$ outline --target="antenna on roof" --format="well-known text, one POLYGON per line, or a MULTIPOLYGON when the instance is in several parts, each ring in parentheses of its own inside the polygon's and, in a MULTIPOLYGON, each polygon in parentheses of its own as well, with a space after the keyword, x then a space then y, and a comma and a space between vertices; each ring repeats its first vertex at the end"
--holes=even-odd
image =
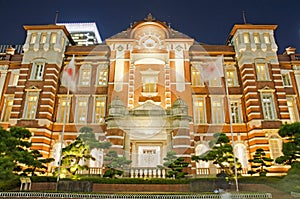
POLYGON ((54 24, 56 24, 58 19, 59 11, 56 11, 55 19, 54 24))
POLYGON ((246 21, 245 11, 242 11, 244 24, 247 24, 246 21))

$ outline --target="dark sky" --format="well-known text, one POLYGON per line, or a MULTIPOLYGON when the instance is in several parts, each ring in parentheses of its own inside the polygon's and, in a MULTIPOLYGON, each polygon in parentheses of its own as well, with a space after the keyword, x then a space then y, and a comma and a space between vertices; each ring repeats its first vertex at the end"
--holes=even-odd
POLYGON ((110 0, 106 1, 100 0, 0 0, 0 17, 1 21, 0 38, 0 44, 23 44, 25 39, 25 32, 22 25, 36 25, 53 24, 55 19, 55 12, 59 11, 58 22, 96 22, 103 40, 119 32, 128 28, 132 22, 141 20, 151 13, 156 19, 170 23, 173 28, 192 37, 197 41, 209 44, 224 44, 234 24, 239 24, 243 23, 242 11, 245 10, 247 23, 256 24, 277 24, 279 28, 275 31, 275 35, 279 49, 279 53, 282 53, 286 47, 291 46, 296 47, 298 52, 300 52, 300 0, 193 0, 110 0))

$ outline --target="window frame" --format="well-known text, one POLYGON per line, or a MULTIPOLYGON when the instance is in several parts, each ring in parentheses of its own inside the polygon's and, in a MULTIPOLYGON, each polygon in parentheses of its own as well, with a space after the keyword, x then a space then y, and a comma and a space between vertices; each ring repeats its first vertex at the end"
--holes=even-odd
POLYGON ((203 124, 207 123, 206 110, 206 96, 195 96, 194 94, 193 99, 193 118, 194 124, 203 124), (196 105, 197 102, 197 105, 200 100, 203 104, 201 109, 197 108, 197 107, 201 107, 196 105), (199 114, 199 115, 196 114, 200 113, 199 114))
POLYGON ((30 80, 38 81, 42 81, 44 76, 45 66, 45 60, 37 60, 35 61, 34 61, 32 65, 32 69, 31 73, 30 80))
POLYGON ((228 66, 227 68, 226 66, 226 70, 225 74, 226 80, 225 78, 228 87, 235 87, 239 86, 239 84, 238 80, 236 67, 232 66, 228 66), (232 72, 233 74, 233 78, 229 78, 229 77, 228 73, 232 72), (232 84, 231 84, 227 81, 230 79, 232 79, 232 84))
POLYGON ((268 142, 269 146, 270 156, 273 160, 275 163, 276 158, 280 157, 282 154, 282 140, 280 136, 274 133, 272 133, 268 138, 268 142), (276 141, 277 143, 277 147, 278 148, 274 149, 274 145, 270 142, 272 141, 276 141), (273 151, 276 150, 276 152, 273 151))
POLYGON ((11 72, 9 81, 8 86, 17 86, 19 79, 20 74, 20 70, 18 69, 13 69, 11 72))
POLYGON ((261 94, 261 100, 262 110, 264 118, 264 120, 273 121, 271 120, 276 120, 278 118, 276 109, 275 108, 274 93, 271 91, 261 91, 260 96, 261 94), (266 97, 270 97, 270 103, 266 103, 265 104, 264 99, 266 100, 265 96, 266 97), (270 116, 271 116, 271 118, 267 118, 270 116), (271 105, 268 105, 269 104, 271 105))
POLYGON ((91 84, 92 66, 91 64, 86 64, 86 63, 82 65, 81 66, 79 72, 78 86, 85 87, 89 87, 91 84), (86 73, 88 74, 85 74, 86 73))
POLYGON ((9 122, 10 116, 11 116, 11 112, 13 107, 14 99, 14 95, 4 95, 4 100, 2 112, 1 117, 1 122, 9 122), (11 103, 13 104, 10 104, 11 103))
POLYGON ((40 92, 41 91, 37 89, 31 90, 32 89, 28 90, 27 90, 25 103, 23 115, 23 119, 32 120, 34 120, 36 118, 36 114, 38 109, 38 104, 40 92), (30 96, 31 97, 36 97, 36 100, 29 101, 30 96), (33 112, 33 115, 29 113, 29 112, 33 112), (31 109, 33 110, 29 110, 29 108, 31 109), (30 105, 31 103, 32 102, 32 105, 30 105))
POLYGON ((287 100, 287 104, 290 117, 290 121, 293 122, 298 122, 299 120, 299 112, 296 101, 296 97, 294 96, 287 96, 289 95, 286 96, 287 100), (290 105, 289 106, 289 101, 292 104, 290 105), (291 117, 292 116, 294 117, 291 117))
POLYGON ((234 124, 238 124, 243 123, 242 107, 241 101, 240 98, 230 98, 230 110, 231 115, 230 115, 232 123, 234 124), (237 116, 235 120, 233 114, 234 113, 236 113, 236 112, 233 112, 232 107, 233 109, 232 103, 236 103, 238 105, 234 106, 239 110, 237 110, 237 116))
POLYGON ((224 96, 220 96, 214 95, 216 96, 211 96, 211 123, 214 124, 224 124, 225 122, 225 117, 224 100, 224 96), (216 101, 219 105, 220 106, 213 106, 216 101))
POLYGON ((290 74, 288 70, 281 70, 281 74, 284 88, 285 87, 292 87, 292 84, 290 74), (287 79, 285 78, 286 76, 287 78, 287 79))
POLYGON ((106 115, 106 96, 104 95, 96 95, 95 97, 94 95, 93 116, 93 123, 101 123, 105 121, 103 120, 101 121, 100 119, 104 119, 104 118, 106 115), (96 99, 99 99, 100 103, 104 102, 104 106, 99 110, 102 110, 103 108, 103 113, 96 113, 98 112, 97 109, 98 108, 97 103, 98 100, 96 99), (102 116, 102 117, 97 116, 99 115, 102 116), (98 119, 99 118, 99 121, 97 121, 98 119), (100 100, 102 99, 103 101, 100 100))
POLYGON ((59 123, 64 123, 64 116, 65 118, 64 114, 66 113, 67 116, 66 117, 65 123, 69 123, 70 110, 71 106, 70 107, 71 103, 71 100, 72 96, 57 96, 59 97, 58 104, 58 110, 56 116, 56 122, 59 123), (65 108, 67 108, 66 112, 65 112, 65 108), (65 105, 62 104, 65 103, 65 105))
POLYGON ((200 70, 196 70, 198 69, 192 66, 191 69, 191 85, 195 87, 202 86, 204 86, 204 82, 201 77, 201 74, 200 70))
POLYGON ((81 96, 76 96, 76 102, 75 113, 74 122, 80 124, 86 124, 88 122, 89 102, 89 96, 83 95, 81 96), (85 119, 85 121, 81 121, 81 117, 82 115, 85 119), (85 103, 85 105, 80 106, 81 102, 85 103))
POLYGON ((269 65, 268 64, 265 60, 255 60, 255 67, 256 77, 257 81, 270 81, 269 65), (263 71, 264 71, 264 73, 260 73, 263 71), (259 67, 260 66, 262 67, 259 67))

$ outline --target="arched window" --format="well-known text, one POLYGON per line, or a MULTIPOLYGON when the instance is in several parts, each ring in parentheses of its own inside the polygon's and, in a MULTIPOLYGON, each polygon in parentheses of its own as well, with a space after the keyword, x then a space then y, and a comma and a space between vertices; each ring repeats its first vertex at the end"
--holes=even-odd
POLYGON ((234 150, 236 158, 238 158, 238 160, 241 164, 242 168, 247 168, 248 166, 248 160, 247 149, 245 145, 241 143, 239 143, 235 145, 235 152, 234 150))

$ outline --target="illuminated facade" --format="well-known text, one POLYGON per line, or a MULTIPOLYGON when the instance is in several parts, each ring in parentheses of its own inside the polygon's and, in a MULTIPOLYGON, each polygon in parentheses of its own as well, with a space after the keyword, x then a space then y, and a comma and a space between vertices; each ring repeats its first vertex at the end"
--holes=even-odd
MULTIPOLYGON (((64 139, 65 146, 77 137, 80 127, 91 126, 99 140, 109 140, 112 144, 112 149, 132 160, 131 169, 128 175, 138 177, 141 171, 146 175, 156 175, 160 172, 155 169, 162 164, 167 152, 173 150, 179 157, 183 157, 190 162, 188 172, 192 175, 216 174, 217 170, 216 166, 208 162, 193 162, 190 156, 202 154, 209 149, 208 142, 215 132, 224 132, 231 138, 231 129, 235 140, 235 152, 244 169, 244 174, 249 167, 248 160, 257 148, 263 148, 272 159, 281 155, 282 140, 277 132, 282 123, 299 121, 300 55, 295 54, 295 49, 289 47, 284 54, 278 55, 274 32, 276 25, 234 25, 226 45, 203 45, 188 36, 149 16, 125 30, 107 39, 101 44, 84 46, 76 45, 66 27, 61 25, 24 26, 27 35, 22 54, 5 53, 0 60, 1 126, 7 128, 14 126, 23 126, 29 128, 32 132, 33 149, 39 149, 44 156, 57 158, 64 122, 64 116, 66 116, 64 139), (60 84, 61 72, 74 55, 75 59, 77 82, 77 90, 67 96, 67 89, 60 84), (219 58, 224 56, 223 67, 225 77, 218 77, 205 82, 199 68, 219 58), (226 85, 230 94, 226 95, 226 85)), ((102 151, 92 151, 97 160, 89 163, 90 167, 102 168, 102 151)), ((288 168, 278 165, 272 165, 271 172, 284 172, 288 168)))

